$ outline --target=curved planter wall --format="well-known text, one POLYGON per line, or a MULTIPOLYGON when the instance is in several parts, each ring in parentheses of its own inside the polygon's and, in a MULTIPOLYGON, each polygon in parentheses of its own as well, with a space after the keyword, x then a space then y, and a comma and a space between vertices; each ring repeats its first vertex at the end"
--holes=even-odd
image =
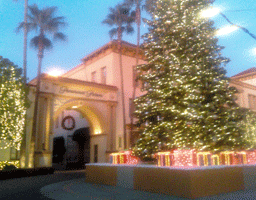
POLYGON ((256 187, 256 165, 219 166, 188 168, 182 168, 162 167, 142 165, 123 165, 101 164, 86 164, 86 181, 90 183, 102 184, 122 187, 139 190, 157 193, 161 193, 173 196, 183 197, 192 199, 201 197, 214 195, 248 189, 256 187))

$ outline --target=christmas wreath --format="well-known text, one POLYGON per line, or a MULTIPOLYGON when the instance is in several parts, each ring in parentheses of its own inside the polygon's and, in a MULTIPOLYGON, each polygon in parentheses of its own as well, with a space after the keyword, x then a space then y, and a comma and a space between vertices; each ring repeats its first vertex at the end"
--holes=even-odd
POLYGON ((63 129, 68 130, 73 130, 75 127, 75 119, 71 116, 67 116, 63 118, 62 123, 61 125, 63 129), (71 119, 72 123, 71 125, 67 127, 65 123, 67 119, 68 120, 71 119))

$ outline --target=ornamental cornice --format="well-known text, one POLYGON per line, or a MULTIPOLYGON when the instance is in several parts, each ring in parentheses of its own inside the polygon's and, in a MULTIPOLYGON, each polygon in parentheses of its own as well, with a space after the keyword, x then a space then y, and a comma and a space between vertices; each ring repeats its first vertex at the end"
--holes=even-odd
MULTIPOLYGON (((118 46, 118 42, 117 40, 113 40, 102 47, 93 52, 82 59, 83 62, 87 64, 87 61, 92 60, 97 60, 100 58, 98 57, 101 53, 102 54, 108 50, 111 50, 111 52, 119 53, 118 46)), ((128 56, 135 57, 136 55, 136 48, 137 46, 133 44, 123 41, 122 42, 122 46, 121 51, 122 49, 122 55, 126 55, 128 56)), ((139 59, 145 60, 145 58, 146 58, 144 53, 143 50, 142 51, 140 47, 139 52, 139 59)))
POLYGON ((230 85, 235 87, 236 85, 247 88, 254 90, 256 90, 256 86, 251 85, 237 80, 231 79, 230 81, 230 85))
POLYGON ((244 81, 254 79, 256 78, 256 72, 253 72, 251 73, 238 76, 231 77, 231 80, 244 81))

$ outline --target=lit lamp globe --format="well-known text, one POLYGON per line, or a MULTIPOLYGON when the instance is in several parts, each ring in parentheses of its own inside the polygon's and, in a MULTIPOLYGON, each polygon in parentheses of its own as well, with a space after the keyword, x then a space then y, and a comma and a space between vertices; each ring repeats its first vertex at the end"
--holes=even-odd
POLYGON ((200 12, 200 16, 204 18, 210 18, 215 16, 219 14, 220 13, 220 9, 215 7, 210 7, 212 8, 209 8, 200 12))
MULTIPOLYGON (((210 7, 210 8, 203 10, 200 12, 200 17, 205 18, 210 18, 215 16, 219 14, 224 15, 221 13, 221 9, 216 7, 210 7)), ((229 26, 227 26, 222 28, 217 31, 215 35, 217 36, 221 36, 229 34, 237 30, 240 27, 233 25, 229 26)))
POLYGON ((216 36, 220 36, 229 34, 237 30, 238 28, 239 27, 233 25, 231 26, 227 26, 218 30, 216 33, 216 36))
POLYGON ((252 56, 253 55, 256 55, 256 48, 253 48, 251 51, 252 56))
POLYGON ((48 75, 51 76, 56 77, 61 76, 63 72, 62 71, 57 69, 54 69, 50 71, 49 70, 48 75))

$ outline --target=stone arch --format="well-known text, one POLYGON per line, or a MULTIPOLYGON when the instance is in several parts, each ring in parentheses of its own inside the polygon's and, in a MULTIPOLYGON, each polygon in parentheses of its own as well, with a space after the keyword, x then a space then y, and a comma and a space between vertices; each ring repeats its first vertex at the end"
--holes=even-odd
POLYGON ((88 123, 90 131, 90 135, 89 154, 90 162, 103 162, 106 160, 107 152, 114 138, 111 138, 110 128, 110 123, 112 123, 109 117, 110 116, 110 103, 103 101, 96 101, 85 99, 70 99, 55 107, 53 114, 53 120, 54 122, 63 110, 70 109, 77 111, 81 113, 88 123))
MULTIPOLYGON (((90 158, 95 157, 93 152, 98 152, 99 162, 105 162, 109 153, 116 150, 116 131, 117 133, 116 122, 117 87, 105 85, 62 77, 56 78, 45 76, 42 79, 42 85, 39 98, 38 113, 36 121, 36 130, 32 135, 33 105, 29 107, 27 118, 26 137, 25 158, 21 165, 27 167, 52 166, 52 141, 54 136, 55 122, 58 116, 63 110, 72 109, 81 113, 88 123, 90 130, 90 142, 91 151, 90 158)), ((35 84, 31 82, 29 97, 33 103, 35 93, 32 92, 35 84)), ((94 162, 94 160, 90 160, 90 162, 94 162)))
POLYGON ((71 99, 63 104, 54 112, 53 116, 53 120, 55 121, 58 115, 63 111, 67 109, 72 109, 77 111, 81 113, 86 120, 88 121, 90 128, 90 134, 93 135, 101 134, 105 132, 107 126, 106 121, 105 119, 104 121, 104 115, 99 109, 97 103, 90 102, 90 101, 83 100, 71 99))

